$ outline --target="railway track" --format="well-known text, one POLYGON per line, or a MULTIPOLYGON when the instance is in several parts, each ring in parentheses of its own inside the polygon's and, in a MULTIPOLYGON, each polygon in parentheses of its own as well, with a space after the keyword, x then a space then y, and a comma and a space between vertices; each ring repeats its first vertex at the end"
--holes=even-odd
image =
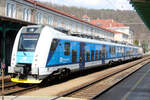
MULTIPOLYGON (((36 85, 24 86, 17 83, 11 83, 13 82, 10 83, 6 85, 5 84, 5 88, 4 86, 5 90, 3 94, 6 96, 9 95, 20 95, 26 92, 40 88, 37 86, 39 85, 36 85)), ((0 89, 0 95, 2 95, 2 91, 0 89)), ((1 87, 0 86, 0 88, 1 88, 1 87)))
POLYGON ((7 95, 5 96, 10 95, 20 95, 26 92, 30 92, 29 91, 37 89, 39 87, 36 85, 32 85, 34 86, 27 87, 23 88, 25 87, 21 87, 17 86, 14 88, 4 92, 4 95, 7 95))
MULTIPOLYGON (((14 86, 18 85, 17 84, 17 83, 10 82, 6 82, 4 86, 5 89, 9 88, 8 89, 13 87, 14 86)), ((0 90, 2 90, 2 85, 0 83, 0 90)))
POLYGON ((129 67, 129 65, 119 69, 111 72, 98 79, 93 81, 78 88, 73 89, 69 91, 62 93, 58 96, 52 99, 52 100, 56 100, 62 97, 70 97, 77 98, 90 99, 94 99, 99 95, 115 85, 119 82, 124 79, 128 76, 133 73, 137 70, 141 68, 141 67, 149 62, 150 62, 150 58, 149 57, 145 57, 147 58, 140 60, 136 63, 132 63, 129 67))
MULTIPOLYGON (((136 65, 141 65, 141 62, 143 63, 142 65, 144 65, 147 61, 148 59, 149 61, 150 57, 147 57, 143 60, 139 60, 139 62, 133 63, 129 66, 123 67, 120 69, 113 71, 110 73, 103 75, 104 76, 100 78, 89 83, 84 85, 79 88, 76 88, 71 90, 67 92, 61 93, 60 95, 53 99, 54 100, 55 100, 62 97, 72 97, 79 98, 77 97, 81 98, 92 98, 96 97, 96 96, 99 92, 98 88, 96 87, 103 87, 101 83, 99 82, 101 82, 110 78, 111 78, 117 74, 122 72, 128 69, 134 69, 136 68, 132 68, 136 65), (98 92, 92 92, 96 90, 97 90, 98 92), (89 94, 90 93, 92 94, 89 94), (85 97, 84 96, 85 94, 85 97)), ((41 88, 37 85, 26 86, 24 87, 23 85, 23 87, 15 83, 9 83, 5 84, 5 90, 4 95, 20 95, 28 92, 31 91, 36 90, 41 88)), ((104 90, 101 88, 102 89, 100 90, 106 91, 104 90)), ((1 95, 1 90, 0 93, 1 95)))

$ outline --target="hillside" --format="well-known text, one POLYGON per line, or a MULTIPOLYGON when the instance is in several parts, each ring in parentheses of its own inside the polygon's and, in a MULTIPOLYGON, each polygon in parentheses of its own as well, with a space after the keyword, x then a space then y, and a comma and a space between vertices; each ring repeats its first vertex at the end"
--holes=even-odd
POLYGON ((108 10, 100 9, 102 10, 90 9, 83 8, 71 7, 64 6, 52 5, 47 3, 45 3, 49 6, 65 12, 80 18, 85 14, 86 14, 92 19, 98 19, 96 18, 105 19, 113 19, 128 26, 130 26, 132 31, 134 31, 134 40, 140 40, 141 42, 145 41, 148 44, 150 44, 150 32, 146 26, 144 24, 140 18, 135 11, 128 11, 112 10, 108 10))

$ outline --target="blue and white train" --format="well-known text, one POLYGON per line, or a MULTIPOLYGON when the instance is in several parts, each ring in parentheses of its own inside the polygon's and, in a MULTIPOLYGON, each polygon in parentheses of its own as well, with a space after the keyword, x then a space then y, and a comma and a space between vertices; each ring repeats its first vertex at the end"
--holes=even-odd
POLYGON ((72 36, 59 31, 52 27, 45 25, 34 25, 30 26, 26 26, 21 28, 16 37, 13 48, 11 60, 11 66, 8 67, 8 72, 12 74, 12 76, 11 81, 21 83, 41 83, 46 77, 58 75, 63 76, 67 75, 71 72, 93 67, 94 66, 99 66, 99 65, 111 63, 117 61, 126 60, 134 58, 141 57, 142 55, 142 49, 143 48, 134 46, 108 42, 98 40, 94 39, 83 38, 83 37, 72 36))

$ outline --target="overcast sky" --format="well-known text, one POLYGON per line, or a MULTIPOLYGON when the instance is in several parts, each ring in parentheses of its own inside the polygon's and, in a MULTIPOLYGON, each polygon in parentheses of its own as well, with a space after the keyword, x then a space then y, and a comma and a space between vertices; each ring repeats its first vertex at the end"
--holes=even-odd
POLYGON ((129 0, 35 0, 38 1, 43 1, 50 2, 54 4, 64 5, 69 6, 74 6, 87 8, 100 9, 112 9, 117 10, 115 9, 124 10, 133 10, 132 6, 133 5, 129 4, 129 0))

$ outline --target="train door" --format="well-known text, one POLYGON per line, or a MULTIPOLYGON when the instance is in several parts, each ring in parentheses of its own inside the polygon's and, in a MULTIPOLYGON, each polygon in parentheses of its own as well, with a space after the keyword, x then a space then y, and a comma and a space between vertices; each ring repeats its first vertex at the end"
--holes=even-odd
POLYGON ((102 64, 105 64, 105 45, 102 45, 102 64))
POLYGON ((79 65, 80 69, 83 69, 85 66, 85 43, 81 42, 80 43, 80 61, 79 65))
POLYGON ((125 47, 123 47, 123 57, 125 61, 125 55, 126 57, 125 51, 125 47))

